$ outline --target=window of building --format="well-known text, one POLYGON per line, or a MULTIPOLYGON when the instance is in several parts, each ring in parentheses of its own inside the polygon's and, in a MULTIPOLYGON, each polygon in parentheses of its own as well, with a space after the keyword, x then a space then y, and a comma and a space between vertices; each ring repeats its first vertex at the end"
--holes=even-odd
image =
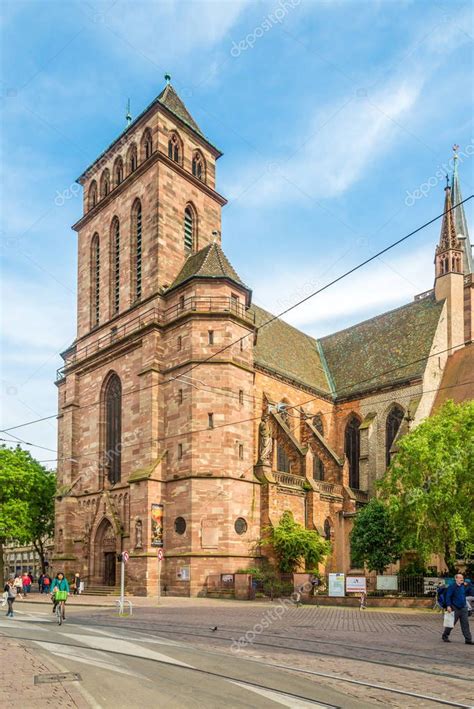
POLYGON ((205 164, 203 156, 200 152, 196 152, 193 156, 192 161, 192 174, 198 179, 205 182, 205 164))
POLYGON ((132 216, 131 220, 132 230, 132 292, 133 301, 137 301, 141 299, 142 293, 142 256, 143 252, 142 231, 142 209, 140 200, 136 200, 132 209, 132 216))
POLYGON ((244 392, 243 390, 239 390, 239 404, 242 405, 244 404, 244 392))
POLYGON ((214 414, 212 413, 208 413, 208 428, 213 429, 214 427, 214 414))
POLYGON ((281 472, 290 472, 290 460, 288 456, 286 451, 282 445, 278 443, 277 446, 277 470, 281 472))
POLYGON ((170 137, 168 143, 168 157, 172 160, 179 163, 181 162, 181 146, 180 141, 177 135, 174 132, 170 137))
POLYGON ((143 135, 141 144, 142 150, 142 160, 148 159, 152 154, 153 148, 152 139, 152 135, 150 129, 146 129, 143 135))
POLYGON ((243 352, 244 348, 244 338, 241 338, 240 341, 240 352, 243 352))
POLYGON ((138 165, 137 148, 135 144, 130 146, 127 155, 127 161, 128 175, 135 171, 138 165))
POLYGON ((246 521, 243 517, 240 517, 235 520, 234 528, 237 534, 240 535, 244 534, 247 530, 248 529, 248 525, 246 521))
POLYGON ((178 391, 178 403, 181 404, 183 403, 183 391, 184 390, 180 389, 178 391))
POLYGON ((391 407, 386 420, 386 465, 389 466, 391 461, 391 449, 398 432, 404 416, 404 411, 398 404, 391 407))
POLYGON ((244 448, 243 444, 239 444, 239 459, 242 460, 244 459, 244 448))
POLYGON ((209 330, 208 333, 208 343, 209 345, 213 345, 214 343, 214 332, 213 330, 209 330))
POLYGON ((179 299, 179 310, 182 311, 184 310, 185 306, 185 298, 183 294, 179 299))
POLYGON ((107 167, 103 172, 101 177, 100 186, 101 198, 105 197, 109 194, 110 190, 110 173, 107 167))
POLYGON ((180 336, 178 336, 177 341, 177 349, 180 350, 182 349, 182 337, 180 336))
POLYGON ((118 157, 114 164, 114 175, 113 180, 115 188, 122 183, 124 175, 123 162, 122 157, 118 157))
POLYGON ((313 455, 313 479, 316 480, 320 480, 320 481, 324 480, 324 465, 321 459, 317 455, 313 455))
POLYGON ((231 311, 235 313, 239 313, 240 300, 238 295, 234 294, 231 294, 231 311))
POLYGON ((345 455, 347 456, 349 463, 349 486, 355 489, 359 489, 359 469, 360 447, 360 422, 357 417, 352 416, 346 425, 345 434, 345 455))
POLYGON ((174 522, 174 529, 177 534, 182 535, 185 533, 186 529, 186 522, 184 518, 182 517, 177 517, 174 522))
POLYGON ((91 297, 91 323, 93 327, 99 324, 100 318, 100 249, 99 236, 96 232, 92 238, 91 245, 91 297))
POLYGON ((192 210, 189 206, 185 208, 184 217, 184 244, 185 252, 190 252, 193 250, 194 242, 194 236, 195 224, 194 215, 192 210))
POLYGON ((315 429, 323 436, 324 434, 323 422, 322 417, 319 413, 318 415, 314 416, 312 422, 315 429))
POLYGON ((118 219, 114 218, 112 222, 111 231, 111 285, 112 307, 112 314, 118 314, 120 307, 120 224, 118 219))
POLYGON ((109 481, 114 484, 120 481, 121 477, 121 440, 122 398, 122 389, 119 377, 114 373, 110 378, 106 386, 105 395, 106 446, 105 455, 106 460, 105 464, 109 481))
POLYGON ((89 210, 96 206, 98 198, 97 191, 97 183, 94 179, 90 185, 88 195, 88 208, 89 210))
POLYGON ((183 446, 180 442, 180 444, 178 444, 178 460, 181 460, 183 456, 183 446))

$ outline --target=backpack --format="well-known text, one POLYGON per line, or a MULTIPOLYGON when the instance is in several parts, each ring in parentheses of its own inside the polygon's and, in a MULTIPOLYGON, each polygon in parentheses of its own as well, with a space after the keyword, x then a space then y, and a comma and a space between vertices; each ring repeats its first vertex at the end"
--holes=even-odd
POLYGON ((446 597, 447 586, 442 586, 438 588, 436 592, 437 602, 440 607, 444 609, 447 607, 446 602, 445 595, 446 597))
POLYGON ((43 579, 43 583, 44 585, 48 585, 48 586, 50 585, 50 581, 49 577, 45 576, 43 579))

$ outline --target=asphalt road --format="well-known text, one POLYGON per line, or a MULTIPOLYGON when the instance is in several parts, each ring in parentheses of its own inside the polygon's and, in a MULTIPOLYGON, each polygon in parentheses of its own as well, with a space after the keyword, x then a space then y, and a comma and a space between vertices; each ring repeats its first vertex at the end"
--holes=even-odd
POLYGON ((80 678, 58 681, 42 694, 50 701, 54 692, 71 697, 65 708, 80 706, 133 709, 150 703, 159 707, 291 707, 337 706, 350 708, 380 706, 411 708, 445 706, 474 707, 474 647, 465 645, 459 628, 455 628, 450 645, 441 642, 441 615, 432 612, 395 609, 384 611, 306 606, 279 603, 248 603, 202 599, 165 598, 159 608, 153 599, 136 599, 133 617, 119 618, 109 598, 109 607, 86 607, 87 598, 69 598, 67 623, 58 628, 47 597, 17 602, 13 621, 0 615, 0 634, 17 640, 24 676, 15 685, 5 679, 3 696, 0 670, 0 702, 17 698, 17 686, 26 699, 29 686, 31 702, 38 703, 39 689, 30 690, 36 669, 24 671, 37 660, 43 674, 52 663, 63 672, 79 673, 80 678), (80 703, 75 700, 79 689, 82 693, 80 703))

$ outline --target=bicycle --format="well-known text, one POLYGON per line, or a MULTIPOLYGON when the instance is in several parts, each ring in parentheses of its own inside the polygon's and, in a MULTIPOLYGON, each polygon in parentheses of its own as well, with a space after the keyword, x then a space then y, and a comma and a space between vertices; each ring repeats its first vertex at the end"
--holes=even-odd
POLYGON ((55 611, 58 625, 61 626, 63 621, 65 620, 65 605, 67 597, 67 591, 59 591, 55 594, 55 598, 56 606, 55 611))

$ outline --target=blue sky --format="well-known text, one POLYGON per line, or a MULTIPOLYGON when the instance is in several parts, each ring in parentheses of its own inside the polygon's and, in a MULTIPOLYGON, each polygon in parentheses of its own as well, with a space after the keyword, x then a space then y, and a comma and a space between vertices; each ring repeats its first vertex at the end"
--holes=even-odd
MULTIPOLYGON (((218 163, 218 190, 230 199, 223 216, 223 247, 242 278, 253 288, 255 301, 276 313, 442 211, 444 181, 438 177, 451 157, 451 145, 457 142, 465 156, 460 167, 464 197, 473 192, 472 125, 472 16, 469 2, 351 1, 285 0, 275 1, 85 1, 11 0, 3 4, 3 68, 1 93, 3 170, 2 177, 2 428, 52 414, 56 411, 55 369, 62 363, 58 354, 75 336, 76 238, 70 227, 81 214, 82 198, 74 179, 123 130, 126 100, 130 97, 134 117, 162 90, 165 71, 206 135, 225 153, 218 163)), ((413 295, 433 286, 433 252, 440 228, 436 224, 383 258, 290 314, 287 320, 317 337, 412 300, 413 295)), ((17 436, 56 450, 55 420, 13 431, 17 436)), ((41 460, 54 458, 54 454, 32 446, 32 453, 41 460)))

